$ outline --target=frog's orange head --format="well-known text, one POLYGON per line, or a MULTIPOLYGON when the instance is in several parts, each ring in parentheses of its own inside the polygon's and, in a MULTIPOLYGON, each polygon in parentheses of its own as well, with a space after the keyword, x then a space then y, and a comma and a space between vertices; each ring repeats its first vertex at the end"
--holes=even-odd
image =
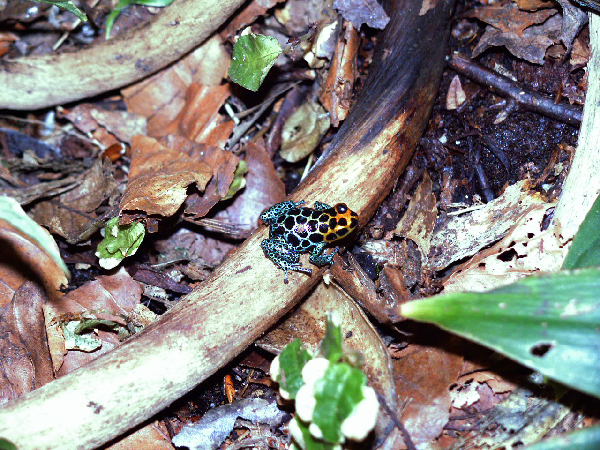
POLYGON ((331 216, 329 223, 329 229, 325 236, 325 242, 333 242, 345 237, 357 228, 358 224, 358 214, 348 208, 346 204, 342 203, 338 203, 328 212, 331 216))

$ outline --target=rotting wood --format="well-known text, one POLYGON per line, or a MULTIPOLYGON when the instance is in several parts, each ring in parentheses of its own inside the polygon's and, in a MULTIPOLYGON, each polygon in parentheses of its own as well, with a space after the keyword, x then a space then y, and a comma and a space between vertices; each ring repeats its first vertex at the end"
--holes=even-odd
MULTIPOLYGON (((90 448, 101 445, 150 418, 197 385, 241 352, 296 304, 321 278, 322 270, 314 270, 312 277, 294 273, 289 284, 283 284, 283 273, 263 255, 259 244, 267 235, 266 227, 261 227, 224 262, 205 283, 186 296, 158 321, 114 350, 80 369, 33 392, 0 409, 0 435, 16 443, 20 450, 90 448)), ((438 2, 434 8, 419 15, 422 0, 390 1, 391 21, 383 34, 367 81, 357 103, 319 164, 300 185, 290 198, 333 203, 344 201, 361 216, 361 225, 365 224, 391 189, 408 162, 427 122, 442 72, 453 1, 438 2)))
POLYGON ((216 1, 212 0, 179 0, 159 14, 150 22, 128 31, 114 38, 76 52, 25 57, 12 61, 0 61, 0 109, 32 110, 79 100, 117 89, 153 74, 192 50, 210 36, 245 0, 216 1))

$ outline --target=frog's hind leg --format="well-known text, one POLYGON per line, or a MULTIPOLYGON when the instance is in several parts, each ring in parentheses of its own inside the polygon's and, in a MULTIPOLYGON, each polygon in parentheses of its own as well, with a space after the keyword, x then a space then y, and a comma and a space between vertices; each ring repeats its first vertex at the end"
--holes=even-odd
POLYGON ((300 254, 296 252, 291 244, 279 239, 266 239, 262 241, 261 246, 267 258, 274 262, 278 267, 284 270, 284 283, 288 284, 288 272, 291 270, 305 273, 311 275, 313 270, 303 267, 300 262, 300 254))

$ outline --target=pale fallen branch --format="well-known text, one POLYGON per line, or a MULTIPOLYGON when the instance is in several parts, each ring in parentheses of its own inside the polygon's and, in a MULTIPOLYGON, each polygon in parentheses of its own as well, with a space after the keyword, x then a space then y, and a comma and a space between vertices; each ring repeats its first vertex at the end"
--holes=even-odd
POLYGON ((65 103, 90 97, 125 86, 153 74, 192 50, 205 40, 242 4, 244 0, 177 0, 154 18, 151 22, 127 31, 115 38, 76 52, 25 57, 12 61, 0 61, 0 109, 32 110, 65 103))

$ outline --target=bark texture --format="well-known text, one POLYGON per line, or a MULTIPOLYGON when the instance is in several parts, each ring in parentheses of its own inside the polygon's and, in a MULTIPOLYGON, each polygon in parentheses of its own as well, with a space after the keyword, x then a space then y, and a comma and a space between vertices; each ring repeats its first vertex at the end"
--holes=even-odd
POLYGON ((125 86, 155 73, 201 44, 242 4, 244 0, 177 0, 148 23, 126 32, 114 39, 71 53, 25 57, 14 61, 0 61, 0 109, 33 110, 87 98, 125 86))

